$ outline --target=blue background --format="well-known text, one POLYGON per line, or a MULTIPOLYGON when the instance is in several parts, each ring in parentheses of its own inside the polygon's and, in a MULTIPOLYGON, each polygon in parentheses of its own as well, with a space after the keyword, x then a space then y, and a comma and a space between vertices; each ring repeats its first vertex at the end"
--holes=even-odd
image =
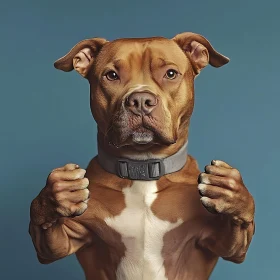
POLYGON ((0 141, 1 153, 1 193, 0 197, 1 223, 1 246, 0 279, 52 279, 83 280, 83 273, 74 255, 49 265, 41 265, 37 260, 28 232, 30 202, 44 186, 47 175, 54 168, 72 161, 84 167, 96 153, 96 125, 91 116, 89 105, 89 87, 87 81, 74 72, 67 74, 54 69, 53 62, 64 54, 80 40, 91 37, 104 37, 110 40, 122 37, 173 36, 180 32, 191 31, 199 33, 207 37, 216 49, 232 59, 224 68, 216 69, 208 66, 196 80, 196 103, 190 130, 189 151, 199 162, 201 169, 214 158, 219 158, 240 169, 246 184, 256 201, 256 232, 245 262, 239 265, 220 260, 211 279, 278 279, 280 246, 278 209, 280 190, 278 178, 279 139, 279 54, 280 34, 279 1, 221 1, 80 1, 12 1, 1 1, 0 11, 1 95, 0 109, 1 133, 0 141))

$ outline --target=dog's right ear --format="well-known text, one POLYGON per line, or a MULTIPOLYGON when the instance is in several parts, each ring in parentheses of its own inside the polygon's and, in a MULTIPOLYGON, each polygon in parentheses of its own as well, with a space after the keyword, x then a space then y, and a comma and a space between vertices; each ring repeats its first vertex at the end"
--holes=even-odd
POLYGON ((59 59, 53 64, 55 68, 66 72, 70 72, 74 69, 81 75, 86 78, 89 71, 92 65, 94 60, 101 49, 108 41, 102 38, 93 38, 91 39, 87 39, 80 42, 73 47, 66 55, 59 59))

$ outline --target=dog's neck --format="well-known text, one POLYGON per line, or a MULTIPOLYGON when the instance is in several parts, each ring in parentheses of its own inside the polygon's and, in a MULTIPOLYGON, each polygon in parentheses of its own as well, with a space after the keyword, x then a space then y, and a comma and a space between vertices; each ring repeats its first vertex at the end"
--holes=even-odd
POLYGON ((176 172, 183 168, 186 163, 187 159, 187 147, 188 141, 186 140, 181 144, 176 143, 177 148, 173 154, 158 153, 156 154, 148 151, 146 152, 136 153, 138 152, 128 153, 122 152, 121 156, 116 154, 116 152, 112 154, 112 150, 117 149, 110 147, 110 148, 98 139, 98 159, 99 163, 103 169, 120 177, 132 180, 143 180, 145 181, 156 180, 165 175, 176 172))

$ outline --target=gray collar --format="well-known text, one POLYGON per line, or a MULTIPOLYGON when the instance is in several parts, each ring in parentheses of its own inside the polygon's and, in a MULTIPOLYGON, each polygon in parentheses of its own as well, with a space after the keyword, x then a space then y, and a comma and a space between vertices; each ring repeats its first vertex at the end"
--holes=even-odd
POLYGON ((157 180, 161 177, 167 174, 171 173, 176 172, 183 168, 187 160, 187 146, 188 142, 186 142, 178 152, 168 157, 161 159, 136 160, 132 160, 127 158, 119 158, 111 155, 107 153, 98 145, 98 159, 100 166, 108 172, 116 175, 122 178, 133 180, 145 180, 143 181, 157 180))

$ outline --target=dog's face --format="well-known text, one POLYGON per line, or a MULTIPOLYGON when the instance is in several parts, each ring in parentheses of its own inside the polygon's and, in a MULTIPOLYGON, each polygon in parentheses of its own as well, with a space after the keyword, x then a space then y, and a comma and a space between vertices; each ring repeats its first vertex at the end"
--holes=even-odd
POLYGON ((176 142, 178 138, 183 139, 187 137, 188 127, 194 104, 194 79, 197 75, 210 61, 211 66, 219 67, 230 61, 226 57, 216 52, 207 40, 198 34, 190 33, 182 33, 171 39, 162 38, 120 39, 110 42, 100 38, 85 40, 79 43, 65 56, 55 63, 56 68, 66 71, 76 70, 90 82, 91 106, 92 113, 98 125, 99 132, 106 141, 117 147, 129 146, 139 150, 156 145, 170 145, 176 142))

